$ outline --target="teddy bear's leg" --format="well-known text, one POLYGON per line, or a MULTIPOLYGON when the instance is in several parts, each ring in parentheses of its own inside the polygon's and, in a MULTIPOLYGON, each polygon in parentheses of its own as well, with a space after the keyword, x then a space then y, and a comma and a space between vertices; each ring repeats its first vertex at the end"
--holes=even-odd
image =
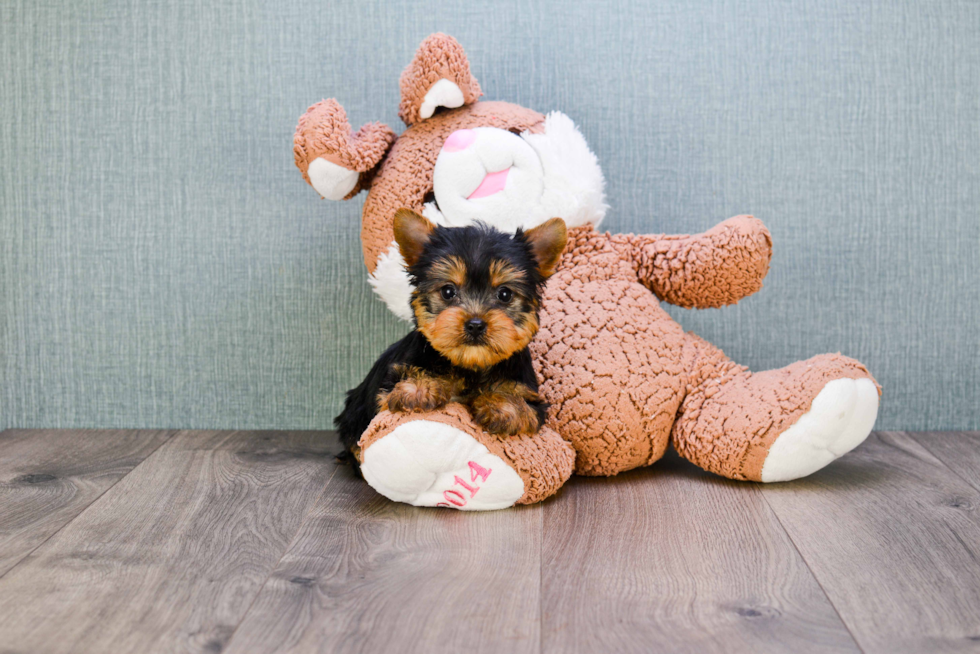
POLYGON ((358 457, 365 480, 379 493, 392 500, 419 506, 436 506, 466 510, 490 510, 538 502, 554 494, 571 475, 575 457, 572 447, 547 426, 534 435, 494 436, 479 429, 463 405, 451 404, 440 411, 425 413, 392 413, 385 411, 376 416, 360 440, 358 457))
POLYGON ((672 433, 672 440, 679 454, 703 468, 733 479, 773 482, 795 479, 815 472, 860 444, 871 431, 878 410, 879 388, 863 364, 839 354, 820 355, 776 370, 753 373, 729 360, 720 349, 689 333, 685 351, 690 373, 688 388, 672 433))

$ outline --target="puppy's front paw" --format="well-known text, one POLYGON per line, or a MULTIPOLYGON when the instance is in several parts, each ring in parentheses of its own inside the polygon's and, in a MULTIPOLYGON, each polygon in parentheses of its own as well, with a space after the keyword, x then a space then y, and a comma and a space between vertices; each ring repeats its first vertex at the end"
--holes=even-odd
POLYGON ((540 428, 538 413, 522 398, 500 393, 486 393, 478 396, 473 400, 470 407, 474 418, 481 427, 491 434, 502 435, 533 434, 540 428))
POLYGON ((379 409, 394 412, 424 412, 438 409, 446 405, 452 397, 452 389, 446 384, 435 378, 413 378, 399 381, 388 394, 379 396, 379 409))

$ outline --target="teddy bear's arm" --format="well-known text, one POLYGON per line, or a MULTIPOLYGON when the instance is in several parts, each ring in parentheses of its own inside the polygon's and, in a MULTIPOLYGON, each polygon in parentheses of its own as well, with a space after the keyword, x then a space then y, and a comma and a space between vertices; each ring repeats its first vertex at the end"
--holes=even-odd
POLYGON ((734 303, 759 290, 768 271, 771 254, 771 236, 761 221, 751 216, 744 215, 730 218, 701 234, 695 235, 615 235, 610 237, 617 248, 633 265, 641 282, 663 301, 686 308, 715 308, 734 303))
POLYGON ((299 120, 294 137, 294 156, 296 165, 307 182, 325 198, 333 200, 349 199, 355 196, 359 191, 368 187, 379 163, 396 139, 395 133, 386 125, 379 123, 368 123, 353 133, 343 107, 333 98, 313 104, 299 120))

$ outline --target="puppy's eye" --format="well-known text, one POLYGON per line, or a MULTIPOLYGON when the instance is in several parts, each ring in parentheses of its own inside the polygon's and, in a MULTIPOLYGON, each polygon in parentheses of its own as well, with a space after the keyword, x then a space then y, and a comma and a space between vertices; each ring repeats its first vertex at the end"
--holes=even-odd
POLYGON ((448 301, 452 299, 456 296, 456 289, 451 285, 447 284, 440 289, 441 296, 443 300, 448 301))
POLYGON ((497 297, 499 301, 503 303, 509 303, 513 296, 513 292, 509 288, 505 287, 501 287, 497 292, 497 297))

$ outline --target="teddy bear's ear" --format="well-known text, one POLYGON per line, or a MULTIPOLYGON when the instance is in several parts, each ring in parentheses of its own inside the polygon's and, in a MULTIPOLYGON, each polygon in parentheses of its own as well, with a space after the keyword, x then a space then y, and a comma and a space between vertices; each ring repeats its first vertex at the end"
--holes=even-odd
POLYGON ((453 37, 440 33, 436 33, 426 38, 420 46, 412 62, 403 72, 400 78, 401 100, 399 115, 408 126, 431 117, 438 107, 455 108, 476 102, 482 94, 479 84, 471 74, 468 60, 461 46, 453 37))
POLYGON ((353 134, 343 108, 336 100, 328 99, 311 106, 299 120, 294 137, 294 151, 295 163, 302 173, 305 180, 324 198, 333 200, 350 199, 361 190, 368 187, 376 167, 397 137, 389 127, 380 123, 368 123, 353 134))

